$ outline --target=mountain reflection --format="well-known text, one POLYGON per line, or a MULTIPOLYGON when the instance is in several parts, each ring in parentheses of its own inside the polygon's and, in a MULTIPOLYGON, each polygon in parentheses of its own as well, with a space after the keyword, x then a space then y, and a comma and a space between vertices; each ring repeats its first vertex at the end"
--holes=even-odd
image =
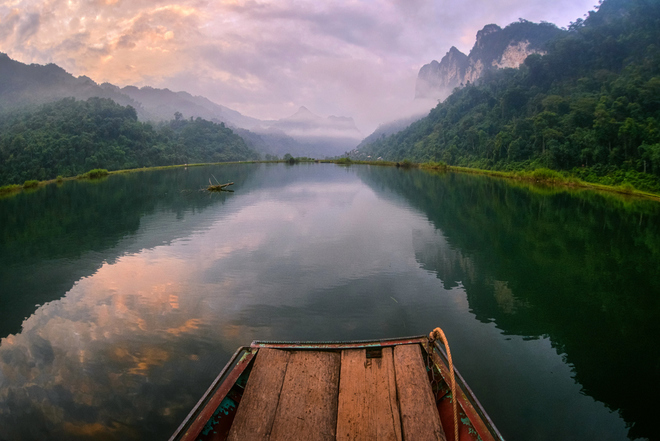
MULTIPOLYGON (((169 176, 146 191, 155 199, 144 207, 139 196, 133 203, 134 211, 123 209, 122 215, 134 217, 132 229, 110 229, 104 246, 92 252, 73 248, 61 252, 74 262, 89 258, 89 273, 73 280, 80 272, 70 272, 71 287, 64 293, 41 286, 52 299, 39 307, 22 323, 22 331, 3 338, 0 345, 0 425, 3 429, 0 439, 165 439, 187 413, 236 348, 254 339, 353 338, 362 331, 373 337, 417 332, 418 314, 402 315, 402 304, 412 310, 425 308, 431 322, 428 287, 418 289, 422 294, 405 299, 398 293, 413 285, 407 279, 419 269, 414 259, 392 258, 398 254, 413 255, 409 235, 400 235, 400 225, 386 220, 393 217, 419 229, 432 228, 426 220, 381 200, 352 174, 348 175, 334 166, 300 167, 289 171, 283 167, 260 169, 260 176, 236 186, 236 192, 223 201, 203 193, 182 192, 177 187, 191 188, 169 176), (158 192, 159 183, 167 189, 158 192), (390 240, 377 240, 385 234, 390 240)), ((133 176, 112 177, 104 184, 109 197, 129 183, 116 182, 133 176)), ((25 254, 23 264, 40 270, 38 259, 25 254)), ((47 265, 63 254, 42 252, 47 265)))
POLYGON ((97 182, 66 182, 60 186, 52 185, 35 192, 0 200, 0 284, 0 338, 19 331, 23 319, 31 314, 36 305, 60 298, 81 278, 91 275, 105 262, 111 262, 122 254, 134 252, 185 236, 196 228, 203 227, 203 219, 191 215, 228 199, 228 194, 208 195, 198 190, 208 183, 210 173, 221 179, 231 178, 239 186, 257 169, 253 166, 206 169, 194 168, 135 173, 116 176, 97 182), (168 227, 160 230, 144 225, 144 216, 155 215, 150 219, 168 227), (139 235, 141 227, 150 231, 149 235, 139 235))
POLYGON ((658 436, 652 403, 660 390, 660 342, 651 336, 660 335, 660 280, 656 277, 660 262, 660 208, 657 202, 630 200, 588 192, 573 192, 513 185, 501 180, 476 176, 389 171, 377 174, 366 168, 360 170, 360 177, 374 189, 394 192, 425 213, 438 230, 431 236, 413 235, 416 258, 423 267, 436 273, 446 287, 464 286, 471 309, 479 320, 494 323, 506 334, 535 338, 549 337, 558 353, 564 355, 583 391, 621 414, 630 425, 630 438, 658 436))
POLYGON ((0 259, 12 267, 1 271, 3 314, 15 323, 0 345, 0 440, 167 439, 238 346, 254 340, 347 340, 423 334, 439 324, 448 333, 457 364, 508 439, 525 439, 531 426, 537 439, 556 438, 611 439, 625 437, 625 422, 584 393, 619 411, 631 425, 630 434, 654 435, 649 411, 625 393, 626 388, 643 401, 654 395, 658 345, 646 337, 658 332, 658 281, 650 276, 658 263, 658 212, 654 205, 624 205, 588 195, 540 194, 481 177, 430 174, 377 167, 342 167, 314 164, 289 167, 252 165, 191 169, 119 176, 94 184, 73 183, 2 204, 3 234, 0 259), (235 194, 213 195, 198 191, 212 174, 221 181, 237 181, 235 194), (612 379, 634 369, 637 375, 625 387, 612 379), (61 201, 76 196, 83 221, 61 201), (30 207, 45 203, 44 215, 30 207), (14 263, 7 253, 17 252, 14 263))

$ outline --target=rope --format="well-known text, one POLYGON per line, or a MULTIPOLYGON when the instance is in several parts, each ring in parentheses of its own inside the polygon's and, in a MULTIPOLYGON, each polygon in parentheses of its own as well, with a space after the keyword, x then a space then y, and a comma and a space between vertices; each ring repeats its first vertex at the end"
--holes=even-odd
MULTIPOLYGON (((451 353, 447 339, 444 333, 440 327, 436 327, 429 335, 429 340, 431 344, 436 340, 441 340, 445 346, 449 364, 451 389, 453 405, 454 427, 455 441, 459 441, 458 417, 457 406, 456 381, 455 380, 454 370, 451 353)), ((433 347, 431 346, 429 355, 432 356, 433 347)))

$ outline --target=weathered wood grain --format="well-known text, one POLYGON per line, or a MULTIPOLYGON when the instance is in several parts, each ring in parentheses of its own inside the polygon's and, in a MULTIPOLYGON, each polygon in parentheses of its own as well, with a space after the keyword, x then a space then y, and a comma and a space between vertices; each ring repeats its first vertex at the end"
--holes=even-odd
POLYGON ((422 357, 420 346, 416 344, 396 346, 394 350, 394 363, 402 426, 404 440, 427 441, 446 441, 446 437, 440 421, 437 409, 422 357))
POLYGON ((257 354, 256 360, 248 381, 235 418, 231 428, 228 440, 233 441, 251 440, 256 441, 267 441, 273 424, 287 367, 291 352, 276 349, 260 348, 257 354))
POLYGON ((356 349, 352 350, 342 350, 341 355, 341 363, 337 423, 337 441, 360 440, 368 440, 376 438, 372 432, 371 417, 368 406, 369 400, 368 394, 369 386, 367 382, 366 363, 366 349, 356 349))
POLYGON ((367 380, 371 387, 371 394, 372 420, 375 425, 375 439, 379 441, 402 441, 402 436, 400 418, 400 412, 398 404, 392 348, 383 348, 382 353, 382 358, 376 358, 371 360, 371 365, 368 365, 367 374, 367 380))
POLYGON ((346 350, 342 351, 337 423, 337 440, 342 441, 354 440, 401 441, 400 415, 397 402, 392 349, 384 347, 381 358, 367 359, 365 349, 346 350))
POLYGON ((283 384, 278 406, 269 441, 293 441, 306 440, 310 441, 335 440, 337 420, 338 395, 340 366, 340 353, 313 351, 299 351, 291 354, 283 384))

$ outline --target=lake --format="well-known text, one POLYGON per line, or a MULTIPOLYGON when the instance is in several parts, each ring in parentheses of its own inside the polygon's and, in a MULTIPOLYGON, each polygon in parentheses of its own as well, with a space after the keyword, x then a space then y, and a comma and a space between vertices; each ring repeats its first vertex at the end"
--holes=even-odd
POLYGON ((237 348, 254 340, 347 340, 419 335, 441 325, 450 341, 454 362, 507 440, 603 439, 658 439, 657 398, 660 391, 660 203, 581 191, 570 191, 512 183, 482 176, 369 166, 322 164, 232 164, 112 175, 102 181, 68 181, 0 200, 0 440, 88 440, 167 439, 237 348), (210 193, 201 190, 209 181, 234 182, 234 192, 210 193))

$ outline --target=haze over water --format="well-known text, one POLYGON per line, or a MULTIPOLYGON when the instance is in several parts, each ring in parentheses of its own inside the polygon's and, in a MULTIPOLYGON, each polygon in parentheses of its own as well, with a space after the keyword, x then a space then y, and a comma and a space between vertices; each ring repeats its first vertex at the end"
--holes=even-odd
POLYGON ((0 201, 0 439, 167 439, 238 346, 260 339, 291 340, 348 340, 424 334, 441 325, 451 342, 455 363, 507 440, 658 438, 652 402, 658 394, 659 332, 660 206, 655 202, 632 201, 586 192, 576 193, 515 186, 484 177, 367 166, 242 164, 114 175, 100 182, 68 182, 0 201), (235 193, 209 194, 200 190, 212 175, 220 182, 234 181, 235 193))

